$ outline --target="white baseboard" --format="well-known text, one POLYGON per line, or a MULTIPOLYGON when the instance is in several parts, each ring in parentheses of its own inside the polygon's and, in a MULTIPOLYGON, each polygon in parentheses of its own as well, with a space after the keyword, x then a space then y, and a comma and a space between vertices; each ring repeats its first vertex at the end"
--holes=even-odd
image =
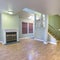
POLYGON ((40 41, 44 41, 43 40, 36 38, 34 38, 34 40, 40 41))
POLYGON ((32 37, 24 37, 22 38, 18 38, 21 39, 30 39, 32 37))
MULTIPOLYGON (((24 37, 22 38, 18 38, 21 39, 32 39, 31 37, 24 37)), ((35 38, 32 40, 42 41, 43 41, 43 40, 36 38, 35 38)))
POLYGON ((48 44, 48 42, 46 42, 40 39, 36 38, 34 38, 34 40, 41 41, 45 44, 48 44))
MULTIPOLYGON (((48 44, 48 42, 46 42, 40 39, 36 38, 32 39, 34 40, 41 41, 45 44, 48 44)), ((23 38, 18 38, 21 39, 29 39, 29 37, 25 37, 23 38)))
POLYGON ((56 45, 58 43, 52 42, 48 42, 51 44, 55 44, 56 45))
POLYGON ((33 36, 29 37, 23 37, 18 39, 33 39, 35 37, 33 36))
POLYGON ((44 41, 44 42, 42 43, 47 44, 49 43, 44 41))
POLYGON ((48 34, 48 38, 49 42, 47 43, 53 44, 57 44, 57 42, 56 38, 49 33, 48 34))

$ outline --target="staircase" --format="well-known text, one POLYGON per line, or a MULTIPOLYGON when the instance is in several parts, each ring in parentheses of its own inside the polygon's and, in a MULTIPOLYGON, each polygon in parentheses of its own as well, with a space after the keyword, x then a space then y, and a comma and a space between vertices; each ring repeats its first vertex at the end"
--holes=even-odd
POLYGON ((50 25, 48 25, 48 39, 49 43, 53 44, 57 44, 57 30, 50 25))
POLYGON ((57 44, 57 40, 53 37, 55 36, 52 36, 49 32, 48 35, 48 43, 55 44, 57 44))
POLYGON ((56 29, 50 25, 48 25, 48 33, 52 35, 55 39, 58 39, 57 33, 57 29, 56 29))

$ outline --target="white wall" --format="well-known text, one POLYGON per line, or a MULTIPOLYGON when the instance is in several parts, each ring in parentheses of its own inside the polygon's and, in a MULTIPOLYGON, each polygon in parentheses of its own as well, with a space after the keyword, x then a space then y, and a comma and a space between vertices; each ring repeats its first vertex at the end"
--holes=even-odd
POLYGON ((1 12, 0 14, 0 43, 2 40, 2 30, 1 19, 1 12))
POLYGON ((46 15, 45 22, 45 26, 44 28, 41 24, 42 18, 39 22, 39 20, 35 20, 35 25, 36 23, 35 28, 35 38, 39 40, 41 40, 45 42, 47 41, 48 28, 48 20, 46 15))
POLYGON ((44 40, 45 32, 45 27, 44 29, 41 25, 40 27, 40 21, 36 21, 35 33, 35 38, 42 40, 44 40))
MULTIPOLYGON (((20 18, 20 23, 19 23, 19 36, 20 38, 26 38, 26 37, 29 38, 34 36, 34 20, 31 20, 26 18, 25 20, 24 18, 20 18), (22 34, 22 22, 33 23, 33 33, 29 33, 29 31, 27 32, 27 34, 22 34)), ((29 27, 29 26, 28 26, 29 27)), ((28 29, 27 30, 28 30, 28 29)))
POLYGON ((44 42, 47 42, 48 40, 48 15, 46 15, 45 22, 45 31, 44 42))
POLYGON ((1 13, 0 15, 0 41, 1 39, 1 13))

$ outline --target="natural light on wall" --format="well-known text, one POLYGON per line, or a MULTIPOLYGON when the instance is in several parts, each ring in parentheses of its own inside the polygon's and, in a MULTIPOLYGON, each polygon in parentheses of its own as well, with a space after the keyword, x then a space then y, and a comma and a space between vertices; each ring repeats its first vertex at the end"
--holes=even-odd
POLYGON ((57 30, 60 31, 60 29, 57 30))
POLYGON ((13 11, 5 11, 2 13, 4 13, 8 14, 13 15, 13 11))
POLYGON ((45 27, 45 21, 46 17, 45 14, 41 14, 40 12, 39 16, 37 13, 36 18, 37 19, 35 20, 40 21, 41 26, 44 27, 45 27))
POLYGON ((8 13, 12 15, 14 13, 12 11, 8 11, 8 13))
POLYGON ((45 14, 43 14, 43 27, 45 27, 45 14))
POLYGON ((32 15, 33 16, 29 16, 28 19, 34 20, 34 16, 32 15))
POLYGON ((36 11, 36 20, 41 20, 41 13, 37 13, 36 11))

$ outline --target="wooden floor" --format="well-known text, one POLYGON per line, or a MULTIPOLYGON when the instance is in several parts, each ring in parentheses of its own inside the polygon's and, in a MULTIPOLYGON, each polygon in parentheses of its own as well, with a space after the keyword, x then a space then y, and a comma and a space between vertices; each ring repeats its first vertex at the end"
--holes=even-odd
POLYGON ((20 41, 20 42, 6 45, 1 45, 0 43, 0 60, 60 60, 60 42, 56 45, 48 44, 46 45, 41 42, 29 39, 24 39, 20 41))

